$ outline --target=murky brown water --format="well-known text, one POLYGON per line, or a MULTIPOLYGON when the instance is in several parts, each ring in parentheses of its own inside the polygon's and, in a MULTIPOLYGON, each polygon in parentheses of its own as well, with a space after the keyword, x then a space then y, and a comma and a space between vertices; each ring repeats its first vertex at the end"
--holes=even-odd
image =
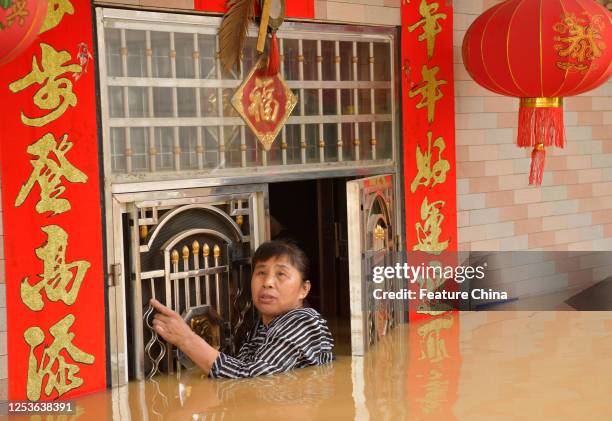
POLYGON ((175 377, 160 377, 157 382, 136 382, 114 390, 81 398, 77 402, 81 419, 184 420, 404 420, 607 420, 612 418, 612 312, 514 312, 472 312, 443 317, 435 321, 401 326, 388 336, 369 354, 360 359, 340 355, 334 363, 328 366, 303 369, 281 375, 241 380, 209 380, 196 373, 175 377))

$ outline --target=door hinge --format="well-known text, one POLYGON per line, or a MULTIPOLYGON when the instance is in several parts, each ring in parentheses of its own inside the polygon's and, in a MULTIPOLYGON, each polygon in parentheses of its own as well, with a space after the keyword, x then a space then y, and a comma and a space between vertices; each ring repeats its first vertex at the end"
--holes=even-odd
POLYGON ((118 283, 122 275, 122 266, 120 263, 116 263, 111 265, 108 280, 108 286, 111 287, 117 286, 118 283))

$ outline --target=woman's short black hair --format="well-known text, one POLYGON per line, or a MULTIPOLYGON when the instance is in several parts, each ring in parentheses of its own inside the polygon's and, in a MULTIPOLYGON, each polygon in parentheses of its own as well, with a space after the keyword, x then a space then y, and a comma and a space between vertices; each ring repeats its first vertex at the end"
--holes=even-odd
POLYGON ((252 263, 253 271, 258 262, 264 262, 274 257, 286 256, 294 267, 300 272, 303 281, 308 280, 309 270, 309 260, 305 253, 293 242, 281 240, 275 240, 273 241, 265 242, 258 247, 252 258, 252 263))

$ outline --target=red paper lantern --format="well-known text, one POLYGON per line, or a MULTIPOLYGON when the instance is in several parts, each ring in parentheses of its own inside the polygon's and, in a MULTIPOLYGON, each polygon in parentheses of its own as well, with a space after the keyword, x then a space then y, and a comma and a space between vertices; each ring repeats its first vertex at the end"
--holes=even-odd
POLYGON ((520 98, 519 122, 517 146, 533 148, 530 184, 541 184, 546 146, 564 147, 564 138, 562 98, 588 91, 606 82, 612 72, 612 32, 611 13, 594 0, 507 0, 489 9, 477 18, 467 30, 463 43, 463 59, 465 67, 474 80, 487 89, 500 94, 520 98))
POLYGON ((30 46, 33 41, 37 36, 46 16, 48 2, 44 0, 0 0, 0 66, 12 60, 30 46))

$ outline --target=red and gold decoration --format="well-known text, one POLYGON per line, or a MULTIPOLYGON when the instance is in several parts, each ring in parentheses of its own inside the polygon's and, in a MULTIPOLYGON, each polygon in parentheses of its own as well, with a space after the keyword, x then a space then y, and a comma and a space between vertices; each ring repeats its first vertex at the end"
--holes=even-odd
POLYGON ((7 306, 9 399, 34 401, 64 399, 104 389, 106 385, 105 330, 105 315, 98 143, 96 123, 96 99, 93 49, 91 2, 84 0, 49 0, 47 13, 35 43, 14 58, 10 65, 0 66, 0 103, 7 104, 0 117, 0 157, 6 269, 6 296, 7 306))
MULTIPOLYGON (((456 191, 454 120, 454 91, 452 43, 453 33, 453 8, 451 2, 431 0, 402 2, 402 37, 404 169, 407 248, 409 264, 453 264, 446 261, 451 254, 445 252, 457 250, 456 191)), ((425 301, 411 300, 410 319, 428 318, 444 313, 450 307, 425 301)), ((444 280, 423 279, 410 285, 411 289, 427 288, 433 290, 445 288, 444 280)))
POLYGON ((297 104, 297 99, 279 73, 270 76, 268 67, 262 57, 233 96, 232 103, 238 112, 245 121, 262 144, 265 150, 269 151, 275 139, 297 104))
POLYGON ((47 13, 47 1, 31 0, 0 0, 0 65, 8 63, 30 46, 37 36, 43 25, 47 13))
POLYGON ((612 31, 611 14, 606 8, 594 1, 562 0, 507 0, 489 9, 476 19, 467 31, 463 43, 463 59, 465 67, 474 80, 485 88, 502 95, 512 96, 520 98, 517 146, 524 148, 532 148, 532 160, 529 184, 541 185, 542 180, 546 146, 564 147, 565 139, 563 121, 563 97, 579 94, 591 90, 604 83, 612 73, 612 31))
POLYGON ((233 96, 232 104, 256 136, 266 151, 270 150, 275 139, 297 104, 297 99, 287 85, 280 72, 280 57, 276 32, 285 19, 285 0, 230 0, 227 11, 219 32, 220 52, 220 60, 228 70, 235 66, 239 66, 249 24, 255 15, 259 15, 259 31, 257 45, 257 50, 261 56, 254 67, 233 96), (255 6, 259 6, 260 12, 256 12, 255 6), (268 43, 267 56, 264 55, 268 43))
MULTIPOLYGON (((314 12, 314 0, 288 0, 286 7, 286 16, 293 18, 313 19, 315 17, 314 12)), ((195 10, 210 12, 225 13, 228 9, 229 0, 194 0, 194 6, 195 10)))
POLYGON ((461 363, 461 356, 459 346, 460 327, 459 322, 459 314, 455 312, 450 312, 436 318, 418 321, 409 331, 409 359, 407 389, 406 397, 411 414, 416 419, 432 419, 448 421, 452 421, 457 419, 452 410, 456 402, 461 363))

